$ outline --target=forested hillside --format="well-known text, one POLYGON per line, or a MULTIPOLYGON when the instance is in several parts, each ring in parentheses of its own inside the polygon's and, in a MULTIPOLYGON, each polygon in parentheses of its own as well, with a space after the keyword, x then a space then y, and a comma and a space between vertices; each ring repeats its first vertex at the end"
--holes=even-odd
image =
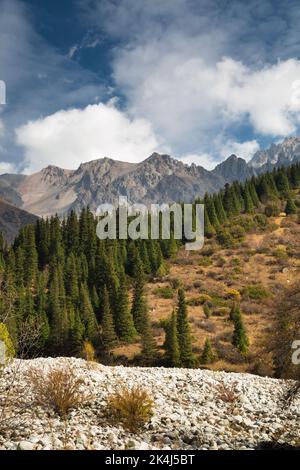
MULTIPOLYGON (((56 217, 37 220, 36 224, 24 227, 10 248, 1 240, 1 300, 0 321, 6 323, 17 352, 28 357, 46 355, 82 356, 92 349, 101 360, 113 361, 115 348, 122 348, 126 351, 130 344, 141 344, 133 363, 149 365, 163 365, 191 367, 212 362, 214 352, 209 338, 205 341, 204 350, 199 352, 194 346, 189 314, 190 303, 186 301, 186 286, 177 279, 172 288, 176 293, 167 316, 159 325, 165 331, 162 342, 155 339, 152 321, 152 309, 147 300, 146 282, 167 278, 174 257, 181 248, 179 243, 174 240, 145 240, 141 241, 99 240, 96 235, 97 220, 87 207, 78 217, 73 211, 63 221, 56 217)), ((270 218, 278 216, 282 211, 295 218, 300 206, 299 190, 300 184, 300 164, 278 169, 242 183, 227 184, 219 193, 204 196, 205 208, 205 233, 210 247, 214 243, 223 250, 241 248, 247 233, 271 231, 270 218)), ((226 307, 230 306, 230 320, 233 325, 232 343, 241 356, 246 357, 249 352, 249 340, 240 307, 239 293, 233 293, 226 307)), ((205 315, 209 317, 212 305, 204 300, 205 315)), ((214 252, 207 251, 205 256, 199 253, 208 263, 214 252)), ((206 280, 199 272, 199 279, 204 286, 206 280)))

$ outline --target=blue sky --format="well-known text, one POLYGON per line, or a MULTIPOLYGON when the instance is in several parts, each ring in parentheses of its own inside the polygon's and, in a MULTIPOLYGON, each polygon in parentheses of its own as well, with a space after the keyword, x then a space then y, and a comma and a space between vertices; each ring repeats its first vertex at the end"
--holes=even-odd
POLYGON ((0 171, 34 172, 50 164, 74 169, 82 162, 106 156, 125 161, 141 161, 155 151, 166 152, 187 162, 194 162, 210 168, 233 152, 247 159, 257 150, 291 135, 298 135, 300 106, 300 4, 295 0, 277 1, 177 0, 21 0, 0 0, 0 77, 7 85, 7 104, 0 106, 0 171))

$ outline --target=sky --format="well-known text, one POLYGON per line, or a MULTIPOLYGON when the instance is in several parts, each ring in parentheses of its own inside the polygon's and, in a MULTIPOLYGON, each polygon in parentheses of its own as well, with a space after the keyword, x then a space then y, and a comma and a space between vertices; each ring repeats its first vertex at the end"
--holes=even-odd
POLYGON ((300 2, 296 0, 248 0, 102 0, 0 0, 0 80, 6 84, 6 104, 0 104, 0 173, 11 172, 33 173, 51 164, 66 168, 77 168, 80 163, 104 157, 133 162, 142 161, 155 151, 169 154, 188 163, 194 162, 210 169, 234 152, 248 161, 255 152, 287 137, 300 134, 300 2))

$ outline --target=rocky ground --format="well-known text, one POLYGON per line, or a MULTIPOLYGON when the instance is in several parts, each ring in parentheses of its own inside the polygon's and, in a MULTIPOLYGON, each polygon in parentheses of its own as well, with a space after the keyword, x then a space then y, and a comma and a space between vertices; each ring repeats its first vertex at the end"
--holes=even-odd
POLYGON ((262 442, 277 440, 293 445, 300 445, 300 399, 295 400, 290 408, 282 408, 282 397, 291 383, 279 380, 251 375, 183 369, 109 367, 96 364, 91 365, 81 359, 54 358, 25 361, 18 360, 1 372, 0 385, 2 398, 3 391, 13 388, 12 394, 18 391, 21 402, 25 395, 24 406, 13 407, 3 413, 0 407, 0 449, 7 449, 90 449, 102 450, 107 449, 166 449, 254 449, 262 442), (31 390, 24 380, 28 369, 35 367, 47 368, 59 365, 64 367, 73 366, 84 379, 84 387, 91 392, 93 396, 90 402, 80 408, 71 411, 67 420, 62 420, 52 412, 39 406, 30 405, 31 390), (149 424, 139 434, 130 434, 121 427, 107 422, 106 413, 106 399, 123 382, 129 386, 138 385, 148 390, 154 399, 155 412, 149 424), (231 402, 225 402, 221 390, 235 390, 235 399, 231 402))

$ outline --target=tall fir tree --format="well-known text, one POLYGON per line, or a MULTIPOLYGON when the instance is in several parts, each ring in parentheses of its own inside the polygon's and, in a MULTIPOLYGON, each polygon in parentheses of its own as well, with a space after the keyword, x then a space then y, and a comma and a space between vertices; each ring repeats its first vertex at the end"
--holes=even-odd
POLYGON ((103 300, 102 310, 103 310, 102 320, 101 327, 101 332, 102 342, 105 349, 109 349, 116 345, 117 339, 112 312, 110 307, 108 290, 105 285, 102 298, 103 300))
POLYGON ((171 367, 180 367, 181 363, 180 358, 180 354, 178 334, 177 325, 177 318, 176 313, 177 312, 173 311, 171 317, 168 321, 165 327, 165 331, 166 335, 165 339, 164 348, 166 352, 165 356, 167 365, 171 367))
POLYGON ((177 326, 179 342, 180 356, 180 361, 183 367, 188 367, 190 368, 195 366, 195 357, 192 350, 192 341, 190 327, 188 319, 187 311, 187 307, 186 303, 184 290, 182 288, 178 290, 178 296, 177 319, 177 326))

